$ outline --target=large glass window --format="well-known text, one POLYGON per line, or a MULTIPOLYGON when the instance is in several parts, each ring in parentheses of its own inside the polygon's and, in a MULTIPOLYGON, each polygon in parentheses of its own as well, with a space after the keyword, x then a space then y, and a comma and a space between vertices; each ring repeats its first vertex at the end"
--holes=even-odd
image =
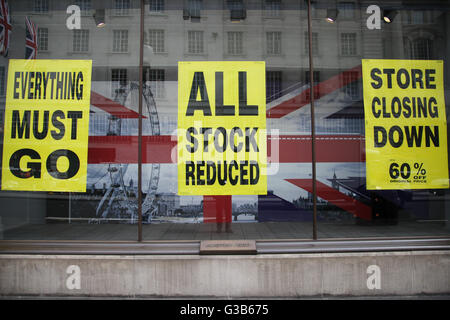
MULTIPOLYGON (((73 126, 64 126, 67 134, 76 127, 77 136, 88 132, 88 160, 85 192, 67 191, 24 191, 4 190, 0 191, 0 233, 4 239, 41 240, 137 240, 137 187, 138 183, 137 166, 137 146, 139 39, 139 5, 134 1, 49 1, 28 1, 8 1, 10 28, 8 53, 0 56, 0 88, 2 153, 5 149, 3 131, 5 123, 13 120, 4 117, 6 99, 4 91, 12 85, 7 83, 8 67, 11 59, 25 59, 25 44, 28 50, 34 50, 35 62, 46 59, 49 68, 65 68, 63 63, 56 67, 57 61, 85 60, 92 61, 92 75, 88 93, 90 100, 89 125, 80 127, 81 120, 76 114, 70 115, 74 120, 73 126), (78 6, 80 10, 68 11, 74 5, 78 6), (119 55, 110 52, 124 53, 119 55)), ((56 137, 62 135, 61 126, 68 117, 57 113, 51 118, 55 111, 48 106, 48 132, 56 137)), ((36 117, 30 123, 30 135, 39 134, 44 135, 45 127, 37 123, 47 117, 44 113, 41 119, 36 117)), ((64 171, 65 165, 62 156, 59 160, 47 161, 47 166, 55 166, 57 170, 64 171)), ((53 149, 45 138, 35 146, 36 150, 53 149)), ((70 89, 65 92, 56 88, 56 93, 61 92, 60 98, 71 94, 70 89)), ((18 167, 26 171, 26 156, 18 167)), ((64 83, 64 77, 55 76, 54 82, 64 83)), ((2 161, 2 176, 9 167, 2 161)), ((66 146, 68 150, 76 145, 69 141, 66 146)), ((41 95, 52 93, 50 89, 45 93, 41 90, 41 95)), ((20 121, 27 119, 19 116, 20 121)))
MULTIPOLYGON (((367 91, 364 80, 403 82, 407 73, 394 76, 387 66, 371 74, 362 71, 362 60, 397 61, 399 66, 408 61, 429 70, 436 61, 443 64, 443 105, 435 106, 449 117, 450 64, 447 58, 450 46, 450 7, 448 2, 406 1, 310 1, 284 0, 233 1, 227 0, 143 1, 142 12, 140 0, 76 1, 10 0, 9 20, 3 18, 3 33, 0 39, 0 101, 2 178, 6 171, 19 172, 28 183, 35 178, 37 158, 30 154, 16 163, 3 159, 3 153, 10 149, 4 131, 14 125, 16 135, 43 135, 46 129, 57 138, 63 121, 72 121, 70 128, 76 128, 77 114, 64 118, 57 114, 25 112, 6 117, 7 92, 25 93, 8 69, 11 60, 30 58, 48 61, 49 66, 61 60, 93 61, 88 128, 78 128, 88 133, 86 191, 0 190, 0 233, 4 239, 61 240, 141 240, 282 239, 341 238, 446 236, 450 234, 450 194, 448 188, 371 188, 368 174, 368 159, 374 152, 367 143, 372 136, 365 129, 370 118, 364 110, 367 91), (179 194, 179 179, 207 184, 190 176, 180 177, 177 170, 180 90, 187 91, 186 100, 198 122, 205 121, 199 114, 229 117, 240 111, 244 119, 254 105, 249 96, 261 98, 266 103, 258 110, 265 114, 267 158, 267 191, 263 194, 179 194), (181 86, 180 64, 191 63, 213 67, 226 62, 248 66, 264 61, 265 71, 257 80, 265 84, 257 90, 253 88, 252 78, 242 71, 230 76, 225 69, 207 77, 201 72, 193 73, 186 88, 181 86), (66 11, 75 4, 81 11, 66 11), (367 11, 369 5, 375 5, 379 10, 367 11), (312 13, 312 21, 308 22, 308 8, 312 13)), ((229 133, 204 126, 192 148, 226 146, 225 139, 237 149, 241 138, 245 148, 256 148, 250 124, 241 130, 230 120, 233 130, 229 133)), ((409 80, 429 99, 424 108, 412 103, 401 106, 434 115, 436 94, 427 94, 427 86, 433 86, 438 76, 417 69, 409 80)), ((411 150, 408 162, 391 163, 390 180, 412 175, 424 179, 432 170, 411 150)), ((430 122, 420 118, 423 128, 403 134, 410 144, 428 136, 428 144, 437 142, 430 122)), ((390 136, 380 131, 379 142, 396 143, 404 124, 392 115, 390 125, 400 128, 390 136)), ((42 166, 69 171, 69 163, 51 158, 42 166)), ((380 101, 380 114, 398 110, 380 101)), ((436 179, 448 184, 448 177, 443 175, 436 179)), ((49 80, 40 79, 32 83, 38 86, 49 80)), ((448 141, 440 136, 440 143, 448 147, 448 141)), ((440 160, 448 167, 448 160, 441 156, 440 160)), ((210 167, 205 163, 204 170, 206 177, 210 167)), ((221 178, 225 185, 234 181, 221 178)), ((55 76, 55 83, 65 81, 55 76)))
MULTIPOLYGON (((386 1, 370 3, 358 2, 339 2, 337 8, 339 12, 333 24, 324 19, 318 20, 313 30, 328 38, 320 43, 321 58, 314 59, 314 67, 322 70, 318 86, 322 90, 316 101, 317 135, 317 194, 318 236, 339 238, 431 236, 449 235, 449 189, 445 189, 369 188, 370 178, 367 170, 368 152, 380 152, 379 157, 383 156, 381 149, 377 151, 369 142, 370 132, 366 132, 365 126, 370 119, 364 109, 364 98, 367 93, 363 89, 363 80, 372 78, 361 69, 362 59, 380 59, 379 65, 389 59, 394 59, 397 69, 412 59, 414 65, 420 65, 419 60, 442 60, 444 65, 444 85, 445 105, 441 106, 448 122, 448 84, 449 74, 447 54, 449 27, 448 2, 406 1, 396 2, 386 1), (372 4, 379 6, 379 13, 366 13, 367 7, 372 4), (375 17, 379 23, 374 28, 370 24, 375 17), (348 20, 353 10, 353 18, 348 20), (327 154, 331 156, 325 160, 327 154)), ((419 170, 421 162, 413 148, 405 154, 412 168, 404 176, 411 174, 418 176, 425 171, 419 170)), ((407 126, 405 119, 392 117, 388 126, 407 126)), ((336 4, 323 1, 323 12, 330 13, 336 4)), ((395 174, 391 173, 390 181, 395 181, 395 174)), ((421 96, 426 91, 418 91, 416 95, 421 96)), ((385 174, 380 165, 379 174, 385 174)), ((395 160, 391 166, 395 169, 395 160)), ((397 157, 392 153, 392 160, 397 157)), ((447 169, 447 159, 444 165, 447 169)), ((386 102, 389 109, 390 103, 386 102)))

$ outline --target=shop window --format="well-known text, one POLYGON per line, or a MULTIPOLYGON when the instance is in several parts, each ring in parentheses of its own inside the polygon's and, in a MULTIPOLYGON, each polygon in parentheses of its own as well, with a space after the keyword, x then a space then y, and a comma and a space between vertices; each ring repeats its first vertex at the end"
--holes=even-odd
POLYGON ((227 52, 232 55, 243 54, 243 32, 227 32, 228 44, 228 48, 227 52))
POLYGON ((114 14, 120 16, 129 14, 130 4, 130 0, 114 0, 114 14))
POLYGON ((86 30, 82 29, 80 30, 73 30, 73 52, 88 52, 89 50, 89 30, 86 30))
POLYGON ((356 45, 356 33, 342 33, 341 36, 341 54, 344 56, 352 56, 357 54, 356 45))
POLYGON ((282 72, 280 71, 267 71, 266 74, 266 99, 267 103, 268 103, 280 97, 281 96, 282 86, 282 72))
MULTIPOLYGON (((318 55, 319 53, 318 32, 312 32, 312 54, 314 55, 318 55)), ((309 53, 309 41, 308 32, 304 32, 304 53, 307 54, 309 53)))
POLYGON ((149 11, 152 13, 160 13, 164 12, 165 8, 165 1, 163 0, 150 0, 149 3, 149 11))
POLYGON ((266 39, 267 49, 266 53, 270 55, 280 55, 282 52, 281 36, 281 32, 267 32, 266 35, 266 39))
POLYGON ((165 52, 165 45, 164 30, 151 30, 153 29, 149 30, 148 44, 153 48, 153 52, 156 53, 160 53, 165 52))
MULTIPOLYGON (((38 48, 44 59, 92 60, 91 94, 86 192, 0 192, 0 238, 23 240, 158 240, 257 239, 305 239, 310 237, 313 220, 313 198, 311 166, 311 110, 308 104, 312 97, 318 101, 315 110, 317 179, 316 183, 318 238, 416 236, 448 236, 449 207, 448 190, 367 190, 365 116, 363 105, 362 79, 367 76, 359 68, 362 59, 444 59, 443 83, 448 83, 449 75, 445 68, 448 45, 447 11, 445 6, 437 5, 428 10, 426 1, 398 1, 394 8, 399 11, 394 24, 381 23, 380 31, 367 29, 365 11, 356 0, 312 1, 312 21, 311 47, 314 71, 314 98, 308 89, 311 76, 308 64, 307 2, 275 0, 253 1, 207 1, 185 0, 167 4, 162 0, 145 0, 143 41, 146 46, 143 65, 139 65, 140 2, 128 0, 105 0, 106 13, 114 15, 103 29, 96 29, 92 15, 98 1, 87 1, 13 0, 9 0, 12 30, 9 40, 9 52, 0 65, 0 96, 4 104, 7 84, 8 59, 24 59, 24 17, 35 12, 38 48), (177 194, 177 162, 171 157, 177 142, 170 140, 177 125, 179 60, 217 62, 266 60, 265 78, 267 109, 267 151, 273 152, 274 140, 279 139, 279 170, 268 178, 267 195, 227 195, 227 214, 232 220, 233 234, 215 234, 216 227, 208 224, 212 215, 221 222, 220 201, 201 196, 181 196, 177 194), (81 29, 67 32, 65 7, 76 3, 82 10, 81 29), (138 236, 135 225, 138 215, 137 185, 141 185, 142 234, 138 236), (333 25, 323 21, 328 7, 339 8, 338 20, 333 25), (142 96, 142 157, 139 159, 139 100, 142 96), (189 18, 202 16, 203 25, 181 20, 181 10, 189 10, 189 18), (247 8, 252 17, 243 23, 231 24, 229 18, 244 19, 247 8), (139 90, 139 67, 143 67, 144 91, 139 90), (399 225, 383 228, 384 221, 399 225), (142 165, 142 175, 138 177, 139 160, 142 165), (263 20, 273 20, 262 28, 263 20), (273 134, 271 130, 279 130, 279 138, 273 134)), ((224 103, 238 106, 242 101, 252 106, 260 90, 255 91, 254 79, 249 72, 223 83, 224 103)), ((214 104, 215 79, 206 79, 193 74, 182 96, 197 101, 208 93, 209 104, 214 104)), ((422 160, 412 152, 407 162, 416 175, 422 160)), ((433 125, 433 117, 420 118, 424 126, 433 125)), ((392 8, 392 3, 382 0, 378 5, 383 9, 392 8)), ((403 128, 409 120, 391 122, 403 128)), ((434 170, 431 164, 423 164, 427 172, 434 170)), ((9 168, 6 161, 1 176, 9 168)))
POLYGON ((204 31, 188 31, 188 53, 193 54, 200 54, 204 53, 203 32, 204 31))
POLYGON ((281 14, 281 0, 266 0, 264 3, 264 8, 265 16, 270 17, 279 17, 281 14))
POLYGON ((48 28, 38 28, 37 38, 38 46, 38 51, 48 51, 48 28))
POLYGON ((33 12, 36 13, 47 13, 49 10, 49 0, 34 0, 33 5, 33 12))
POLYGON ((113 30, 113 52, 119 53, 123 53, 128 51, 128 30, 113 30))

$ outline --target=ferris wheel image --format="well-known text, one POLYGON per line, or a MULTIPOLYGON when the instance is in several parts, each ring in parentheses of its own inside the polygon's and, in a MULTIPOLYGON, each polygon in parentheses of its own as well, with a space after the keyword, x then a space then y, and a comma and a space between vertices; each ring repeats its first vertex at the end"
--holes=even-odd
MULTIPOLYGON (((126 187, 124 178, 128 168, 129 164, 118 164, 112 163, 107 165, 104 175, 109 177, 109 186, 97 206, 96 211, 96 219, 109 220, 116 220, 129 223, 136 223, 138 219, 138 210, 137 195, 130 192, 130 188, 126 187)), ((142 215, 144 223, 150 223, 157 209, 157 205, 155 200, 158 187, 160 171, 160 164, 150 164, 146 172, 150 172, 149 180, 147 189, 142 191, 145 195, 142 205, 142 215)), ((142 100, 144 109, 143 113, 143 127, 145 127, 148 134, 160 136, 160 124, 155 101, 149 82, 144 82, 143 87, 142 100)), ((138 105, 139 91, 139 86, 138 82, 130 82, 121 85, 115 92, 114 101, 124 105, 128 102, 132 105, 138 105)), ((107 136, 118 136, 122 135, 122 119, 114 115, 108 116, 107 131, 107 136)))

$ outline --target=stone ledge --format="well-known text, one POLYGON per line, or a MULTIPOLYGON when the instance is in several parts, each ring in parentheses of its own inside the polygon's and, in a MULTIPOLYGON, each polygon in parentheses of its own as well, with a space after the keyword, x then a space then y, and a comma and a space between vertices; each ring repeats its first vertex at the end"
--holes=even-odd
POLYGON ((7 296, 43 295, 50 296, 74 296, 175 297, 205 296, 212 297, 271 297, 344 296, 378 296, 397 295, 450 294, 450 251, 429 251, 346 253, 286 254, 225 256, 210 256, 188 255, 182 256, 160 255, 21 255, 0 255, 0 295, 7 296), (379 266, 380 289, 368 289, 367 282, 372 275, 368 266, 379 266), (71 265, 79 266, 80 289, 68 289, 67 283, 73 275, 73 271, 67 269, 71 265))

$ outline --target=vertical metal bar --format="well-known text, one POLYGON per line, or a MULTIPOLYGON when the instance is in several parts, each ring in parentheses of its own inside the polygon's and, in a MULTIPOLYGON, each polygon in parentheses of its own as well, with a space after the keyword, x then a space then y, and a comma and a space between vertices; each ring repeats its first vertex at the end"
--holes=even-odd
POLYGON ((311 146, 312 150, 312 179, 313 187, 312 185, 313 193, 313 239, 317 241, 317 203, 316 180, 316 163, 315 140, 315 122, 314 99, 314 70, 313 66, 312 43, 312 30, 311 7, 311 0, 308 0, 308 29, 309 51, 309 66, 310 94, 311 121, 311 137, 312 141, 311 146))
POLYGON ((140 54, 139 59, 139 106, 138 131, 138 241, 141 242, 142 240, 142 115, 143 93, 143 54, 144 32, 144 0, 140 0, 140 41, 139 50, 140 54))

